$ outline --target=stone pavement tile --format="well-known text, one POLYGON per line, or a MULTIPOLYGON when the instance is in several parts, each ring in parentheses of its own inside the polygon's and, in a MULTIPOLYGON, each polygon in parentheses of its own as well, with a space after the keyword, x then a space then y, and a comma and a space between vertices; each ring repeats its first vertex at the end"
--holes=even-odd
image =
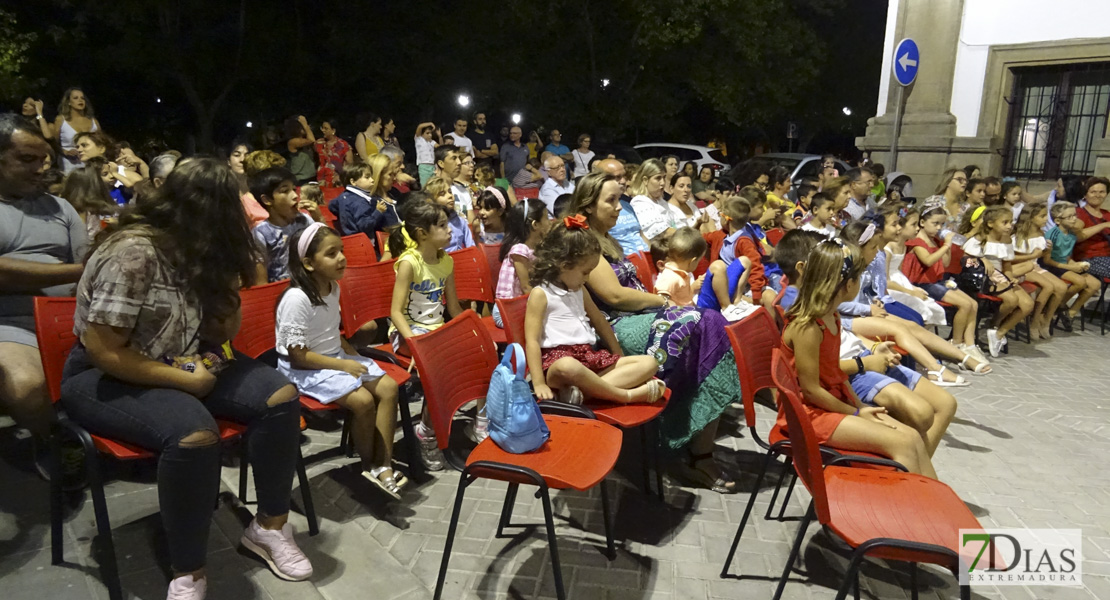
POLYGON ((88 541, 67 544, 63 556, 64 564, 57 566, 51 565, 50 552, 35 550, 14 554, 0 556, 0 572, 5 573, 0 583, 0 595, 6 600, 41 600, 45 599, 74 600, 85 600, 93 597, 88 579, 99 576, 98 570, 87 560, 90 550, 88 541))

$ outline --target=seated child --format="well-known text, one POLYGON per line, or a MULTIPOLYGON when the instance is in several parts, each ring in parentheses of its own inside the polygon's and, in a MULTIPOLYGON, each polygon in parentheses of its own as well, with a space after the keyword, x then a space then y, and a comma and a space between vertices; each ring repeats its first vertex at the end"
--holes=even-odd
POLYGON ((1050 254, 1042 259, 1047 270, 1070 285, 1061 304, 1066 308, 1060 312, 1061 327, 1066 331, 1071 332, 1073 327, 1073 320, 1090 298, 1100 290, 1101 286, 1100 280, 1088 273, 1090 266, 1089 262, 1073 260, 1073 251, 1077 241, 1077 234, 1085 228, 1084 224, 1077 216, 1077 205, 1067 201, 1057 201, 1051 208, 1052 218, 1056 225, 1046 233, 1046 240, 1050 249, 1050 254), (1068 308, 1068 301, 1077 295, 1075 300, 1068 308))
POLYGON ((431 202, 443 208, 447 215, 447 224, 450 234, 449 240, 444 249, 449 253, 476 245, 471 231, 466 219, 456 211, 456 201, 452 191, 452 183, 440 177, 430 178, 424 188, 431 202))
MULTIPOLYGON (((313 219, 298 210, 298 201, 294 175, 283 167, 271 167, 249 177, 249 191, 268 212, 267 219, 257 224, 252 232, 262 251, 262 262, 257 264, 254 286, 290 278, 288 239, 312 223, 313 219)), ((319 217, 318 207, 314 214, 319 217)))
POLYGON ((473 232, 482 244, 501 244, 505 234, 505 225, 504 221, 508 205, 508 199, 505 191, 495 186, 490 186, 483 189, 476 199, 477 218, 476 222, 472 223, 473 232))
MULTIPOLYGON (((534 250, 550 226, 545 204, 541 200, 524 198, 520 203, 512 207, 506 212, 505 223, 506 232, 500 248, 500 256, 501 264, 495 294, 495 299, 509 299, 529 294, 532 288, 529 274, 535 257, 534 250)), ((498 307, 495 303, 493 311, 494 322, 499 327, 504 327, 498 307)))
POLYGON ((988 345, 991 356, 998 357, 1006 341, 1006 333, 1031 314, 1034 304, 1028 293, 1019 285, 1020 281, 1013 275, 1012 268, 1014 253, 1012 241, 1013 215, 1011 206, 978 207, 972 216, 973 228, 963 247, 966 256, 981 258, 989 283, 986 292, 1002 300, 992 323, 993 327, 987 330, 988 345))
POLYGON ((833 239, 837 234, 837 229, 834 224, 836 218, 836 214, 833 208, 833 201, 827 194, 819 192, 813 195, 811 202, 810 218, 808 222, 801 226, 803 230, 819 232, 825 235, 826 239, 833 239))
POLYGON ((694 306, 694 290, 700 290, 704 277, 695 279, 693 272, 706 252, 708 245, 700 232, 690 227, 681 227, 669 236, 659 236, 651 242, 651 256, 660 273, 655 283, 656 292, 666 297, 677 306, 694 306))
POLYGON ((376 233, 399 222, 395 207, 386 199, 373 196, 375 185, 375 179, 372 166, 364 163, 354 163, 343 166, 342 178, 346 186, 344 191, 329 203, 328 208, 336 218, 340 234, 344 236, 364 233, 371 241, 376 243, 376 233))
POLYGON ((1014 228, 1013 241, 1014 250, 1013 271, 1015 275, 1024 276, 1026 280, 1038 286, 1039 290, 1035 298, 1033 315, 1029 330, 1031 339, 1047 339, 1051 337, 1050 325, 1067 293, 1068 285, 1059 278, 1041 266, 1040 259, 1050 254, 1044 234, 1044 228, 1048 221, 1048 205, 1042 202, 1031 202, 1026 204, 1019 215, 1014 228))
MULTIPOLYGON (((739 195, 748 201, 751 207, 748 223, 745 227, 745 232, 738 241, 739 250, 754 262, 757 255, 761 264, 766 282, 766 286, 777 292, 782 289, 779 281, 783 273, 773 259, 774 248, 769 244, 764 233, 764 227, 771 227, 778 218, 778 209, 765 210, 766 194, 759 186, 747 186, 739 191, 739 195)), ((773 303, 773 296, 764 300, 760 296, 761 301, 769 310, 773 303)), ((753 298, 755 298, 754 283, 752 283, 753 289, 753 298)))
MULTIPOLYGON (((719 258, 711 263, 705 275, 697 300, 697 307, 712 309, 719 311, 739 301, 740 297, 744 295, 745 289, 754 277, 759 284, 760 295, 765 284, 762 265, 757 256, 754 261, 746 255, 737 256, 734 252, 738 240, 743 233, 749 218, 751 208, 747 201, 738 197, 731 197, 722 201, 721 217, 727 234, 722 245, 719 258)), ((760 297, 753 288, 752 294, 758 304, 760 297)))
POLYGON ((623 356, 619 343, 607 319, 584 289, 587 276, 600 263, 601 251, 598 241, 587 229, 585 217, 578 215, 559 221, 544 237, 537 248, 532 274, 535 285, 529 295, 525 322, 526 356, 536 396, 541 400, 555 399, 553 388, 559 390, 559 401, 580 405, 584 397, 617 403, 656 402, 664 395, 665 384, 654 377, 659 368, 655 358, 649 355, 623 356), (596 348, 599 337, 607 348, 596 348))

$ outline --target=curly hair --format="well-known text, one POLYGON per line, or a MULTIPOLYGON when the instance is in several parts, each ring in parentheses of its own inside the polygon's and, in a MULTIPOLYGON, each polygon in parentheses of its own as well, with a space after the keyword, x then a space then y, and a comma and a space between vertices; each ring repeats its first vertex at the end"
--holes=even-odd
POLYGON ((600 258, 601 246, 597 239, 587 228, 568 228, 562 220, 554 225, 543 238, 535 250, 535 258, 530 275, 530 281, 537 285, 542 283, 553 284, 558 283, 562 272, 575 266, 591 256, 600 258))
POLYGON ((243 161, 244 171, 248 177, 252 176, 264 170, 274 167, 284 167, 287 162, 285 158, 279 154, 270 150, 258 150, 249 153, 243 161))
POLYGON ((109 235, 98 238, 90 254, 102 245, 107 246, 131 232, 149 237, 157 250, 184 289, 200 301, 204 318, 223 318, 234 312, 239 304, 238 287, 253 280, 256 264, 261 258, 239 196, 237 179, 226 162, 210 157, 182 159, 148 201, 129 207, 120 217, 118 223, 109 235))

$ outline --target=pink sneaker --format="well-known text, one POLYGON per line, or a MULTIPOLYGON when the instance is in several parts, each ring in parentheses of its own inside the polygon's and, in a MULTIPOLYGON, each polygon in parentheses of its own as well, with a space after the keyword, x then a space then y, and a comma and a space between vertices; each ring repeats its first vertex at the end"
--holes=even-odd
POLYGON ((167 594, 167 600, 205 600, 207 580, 204 578, 194 580, 193 575, 184 575, 173 579, 170 583, 167 594))
POLYGON ((243 546, 263 559, 278 577, 290 581, 301 581, 309 578, 313 572, 310 562, 295 542, 291 525, 287 523, 279 530, 262 529, 255 518, 245 529, 241 541, 243 546))

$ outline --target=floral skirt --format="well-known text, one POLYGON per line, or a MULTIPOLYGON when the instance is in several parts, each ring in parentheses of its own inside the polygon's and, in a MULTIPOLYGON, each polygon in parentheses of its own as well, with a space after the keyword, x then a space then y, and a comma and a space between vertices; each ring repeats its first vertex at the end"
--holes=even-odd
POLYGON ((672 394, 670 403, 659 419, 662 442, 670 449, 681 449, 702 429, 720 416, 729 405, 741 401, 740 385, 734 356, 725 331, 728 322, 719 312, 688 307, 665 307, 653 313, 625 316, 613 321, 613 327, 625 355, 647 354, 655 357, 659 365, 658 377, 665 381, 672 394))
POLYGON ((550 348, 545 348, 541 350, 542 367, 545 372, 550 368, 553 363, 562 358, 567 357, 573 358, 592 371, 597 373, 606 369, 618 362, 619 357, 614 355, 604 348, 598 349, 589 344, 576 344, 574 345, 562 345, 550 348))

